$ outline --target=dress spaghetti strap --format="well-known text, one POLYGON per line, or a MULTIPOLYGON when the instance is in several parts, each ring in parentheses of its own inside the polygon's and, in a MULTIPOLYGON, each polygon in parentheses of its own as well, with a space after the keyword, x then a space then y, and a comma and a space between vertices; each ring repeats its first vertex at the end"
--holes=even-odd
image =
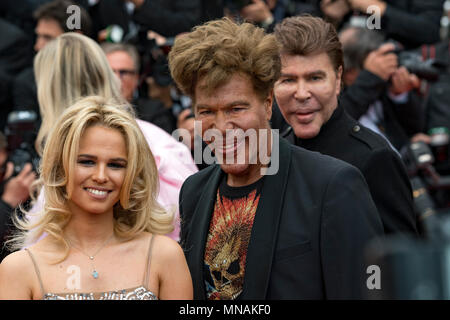
POLYGON ((149 278, 151 261, 151 257, 153 242, 155 236, 152 234, 149 245, 148 253, 147 258, 147 264, 144 275, 143 286, 146 288, 148 288, 148 282, 149 278))
POLYGON ((27 248, 23 249, 26 250, 30 257, 33 263, 36 274, 37 275, 40 286, 42 293, 43 297, 45 294, 45 292, 43 284, 41 277, 40 272, 34 257, 30 250, 27 248))

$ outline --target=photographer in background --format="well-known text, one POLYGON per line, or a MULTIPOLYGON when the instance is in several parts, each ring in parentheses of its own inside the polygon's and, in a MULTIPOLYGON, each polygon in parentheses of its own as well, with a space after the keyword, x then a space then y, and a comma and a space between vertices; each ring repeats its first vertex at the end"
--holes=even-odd
POLYGON ((421 98, 414 90, 420 86, 419 78, 414 74, 409 73, 405 67, 398 65, 397 55, 393 52, 396 46, 392 43, 385 43, 382 35, 376 31, 363 28, 349 27, 341 31, 339 35, 343 47, 344 59, 344 68, 343 78, 345 89, 341 94, 340 100, 350 115, 359 122, 373 131, 383 136, 398 150, 407 143, 413 135, 423 130, 425 117, 421 98))
POLYGON ((13 171, 14 171, 12 163, 7 161, 8 158, 7 143, 5 136, 0 132, 0 261, 9 253, 3 246, 5 238, 12 226, 10 219, 11 214, 20 204, 25 202, 29 199, 30 193, 30 186, 36 179, 36 175, 32 169, 31 163, 26 164, 20 173, 16 176, 12 177, 13 171))

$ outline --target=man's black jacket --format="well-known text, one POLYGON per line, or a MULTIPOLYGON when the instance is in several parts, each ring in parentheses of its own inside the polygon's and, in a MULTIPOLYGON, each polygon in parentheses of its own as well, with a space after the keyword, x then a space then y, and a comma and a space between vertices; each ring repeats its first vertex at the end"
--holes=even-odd
POLYGON ((381 20, 381 28, 388 38, 392 38, 399 41, 408 48, 415 48, 423 44, 437 43, 440 39, 440 20, 442 16, 444 0, 384 0, 387 4, 387 8, 381 20))
POLYGON ((13 213, 14 209, 10 207, 7 203, 0 199, 0 262, 2 261, 5 256, 9 253, 7 249, 4 246, 4 242, 7 234, 8 234, 11 229, 11 214, 13 213))
MULTIPOLYGON (((383 234, 382 224, 365 182, 359 170, 342 161, 294 146, 283 139, 279 139, 279 166, 277 174, 264 176, 263 187, 252 230, 246 260, 244 283, 240 299, 346 299, 366 297, 367 266, 362 254, 367 244, 375 237, 383 234)), ((194 289, 194 299, 205 299, 205 286, 203 273, 205 246, 210 223, 214 208, 218 186, 225 173, 221 169, 219 165, 212 165, 189 177, 183 185, 180 194, 181 242, 192 277, 194 289)), ((273 151, 271 158, 273 166, 276 155, 273 151)))
POLYGON ((387 143, 384 138, 361 125, 347 114, 342 106, 338 106, 331 117, 322 127, 319 134, 311 139, 304 140, 296 138, 292 129, 288 130, 284 135, 293 143, 306 149, 319 152, 344 161, 358 168, 363 175, 369 187, 373 199, 379 212, 386 234, 401 232, 417 233, 416 219, 413 206, 412 188, 403 163, 397 154, 387 143))

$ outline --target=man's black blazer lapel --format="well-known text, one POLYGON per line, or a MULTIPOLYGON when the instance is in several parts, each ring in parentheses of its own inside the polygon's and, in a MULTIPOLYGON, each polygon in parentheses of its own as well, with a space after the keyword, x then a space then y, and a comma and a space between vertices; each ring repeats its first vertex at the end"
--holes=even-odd
POLYGON ((205 290, 205 286, 203 276, 204 252, 207 236, 216 198, 217 191, 223 173, 219 166, 216 166, 212 171, 211 176, 205 186, 195 209, 195 213, 190 224, 195 227, 196 232, 190 232, 186 240, 187 243, 191 244, 191 248, 185 248, 185 250, 191 250, 191 252, 188 256, 189 262, 188 260, 189 265, 193 265, 197 266, 194 273, 191 274, 194 286, 194 299, 206 299, 205 290))
POLYGON ((265 299, 266 297, 270 278, 271 269, 275 252, 278 235, 278 228, 282 210, 285 191, 288 179, 288 175, 291 157, 291 150, 288 142, 283 139, 279 139, 279 169, 277 174, 265 176, 259 204, 256 212, 249 245, 246 261, 243 292, 241 296, 242 299, 255 300, 265 299))

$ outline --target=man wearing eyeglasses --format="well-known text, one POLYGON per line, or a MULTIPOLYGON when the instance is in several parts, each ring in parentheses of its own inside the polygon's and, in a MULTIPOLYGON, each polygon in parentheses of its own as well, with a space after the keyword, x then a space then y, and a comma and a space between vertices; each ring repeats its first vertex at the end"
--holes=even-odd
POLYGON ((170 134, 176 129, 176 119, 172 112, 172 101, 169 92, 168 97, 168 103, 164 101, 166 97, 154 97, 150 95, 150 97, 139 96, 138 88, 139 86, 139 77, 140 64, 139 53, 133 45, 120 43, 102 43, 101 46, 105 54, 112 69, 121 82, 121 90, 123 97, 135 107, 138 117, 143 120, 150 122, 161 128, 170 134))
MULTIPOLYGON (((132 49, 129 46, 121 45, 120 48, 118 46, 116 50, 109 52, 105 51, 108 60, 110 65, 114 72, 121 82, 121 89, 123 97, 132 104, 135 93, 138 86, 139 77, 137 71, 139 67, 138 57, 136 51, 132 49)), ((113 46, 105 46, 104 49, 109 47, 114 48, 113 46)))
MULTIPOLYGON (((158 200, 165 208, 177 208, 175 222, 175 230, 167 235, 177 241, 179 240, 180 224, 178 217, 178 206, 179 192, 182 184, 187 177, 195 173, 197 169, 189 151, 183 144, 175 139, 169 134, 163 131, 164 128, 159 124, 165 123, 164 114, 160 112, 153 118, 161 122, 153 121, 147 117, 143 116, 142 108, 151 108, 150 100, 145 97, 139 97, 137 90, 139 85, 139 76, 140 64, 139 55, 136 49, 133 45, 120 43, 108 43, 104 42, 101 46, 112 69, 121 82, 121 92, 123 97, 131 104, 135 107, 140 127, 145 136, 156 161, 158 170, 160 188, 158 200)), ((167 112, 170 113, 169 108, 167 112)))

